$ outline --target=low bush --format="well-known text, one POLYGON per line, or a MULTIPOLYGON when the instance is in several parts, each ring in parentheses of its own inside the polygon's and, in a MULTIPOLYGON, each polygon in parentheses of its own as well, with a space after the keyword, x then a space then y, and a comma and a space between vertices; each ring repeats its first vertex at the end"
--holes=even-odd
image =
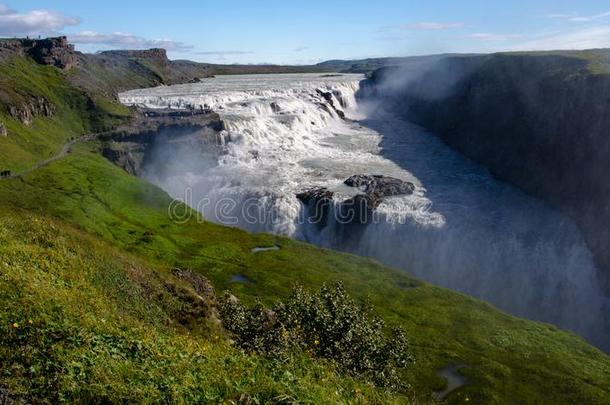
POLYGON ((305 351, 318 358, 328 359, 336 364, 344 372, 389 389, 401 391, 407 388, 400 377, 400 373, 413 361, 406 337, 402 330, 396 328, 389 333, 383 320, 373 315, 370 306, 357 304, 346 292, 341 282, 331 285, 324 285, 319 291, 309 292, 300 287, 295 287, 290 297, 270 309, 258 303, 252 307, 247 307, 230 294, 225 294, 220 304, 220 312, 226 329, 231 333, 236 345, 244 349, 270 356, 283 356, 294 350, 305 351))

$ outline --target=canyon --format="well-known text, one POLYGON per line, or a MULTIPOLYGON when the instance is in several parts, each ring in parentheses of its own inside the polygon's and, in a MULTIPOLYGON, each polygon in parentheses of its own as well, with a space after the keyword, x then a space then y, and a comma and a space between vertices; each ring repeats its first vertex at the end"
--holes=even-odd
POLYGON ((178 110, 209 108, 217 112, 223 126, 214 137, 214 148, 167 140, 169 133, 160 131, 155 145, 151 147, 139 175, 201 211, 205 219, 255 232, 270 232, 371 257, 435 283, 480 297, 514 314, 553 323, 576 332, 605 349, 610 326, 607 315, 610 302, 602 289, 596 266, 585 240, 574 222, 545 203, 493 178, 486 170, 441 143, 437 137, 399 115, 398 106, 403 106, 403 94, 379 94, 383 84, 375 75, 369 80, 352 73, 329 77, 317 74, 218 77, 193 84, 129 91, 120 95, 121 102, 142 108, 172 108, 178 110), (356 175, 380 175, 409 186, 407 190, 374 199, 356 175))

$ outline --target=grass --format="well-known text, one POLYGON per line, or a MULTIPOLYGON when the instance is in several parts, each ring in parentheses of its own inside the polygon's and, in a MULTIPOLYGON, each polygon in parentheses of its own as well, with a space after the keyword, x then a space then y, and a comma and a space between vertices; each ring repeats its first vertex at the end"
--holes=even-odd
POLYGON ((0 120, 7 126, 8 137, 0 137, 0 169, 18 172, 29 168, 37 162, 54 155, 68 139, 75 136, 108 128, 130 115, 129 110, 110 99, 99 96, 90 96, 70 84, 64 73, 53 67, 39 65, 28 59, 17 57, 11 57, 0 63, 0 120), (30 125, 25 125, 11 117, 8 113, 9 106, 21 106, 38 97, 42 97, 55 108, 52 118, 36 117, 30 125))
MULTIPOLYGON (((468 384, 448 396, 448 403, 577 403, 602 404, 610 402, 610 362, 607 356, 578 337, 547 324, 518 319, 470 297, 425 283, 366 258, 331 251, 272 235, 255 234, 192 219, 180 224, 172 221, 166 212, 171 200, 161 189, 131 176, 101 157, 98 143, 79 144, 70 155, 20 178, 0 181, 0 386, 28 402, 227 402, 378 403, 430 402, 434 391, 443 389, 447 383, 436 371, 449 364, 465 365, 461 370, 468 384), (193 287, 174 277, 171 268, 188 268, 209 278, 219 292, 229 288, 247 305, 259 300, 270 306, 289 295, 296 282, 310 290, 335 281, 342 281, 348 293, 358 301, 370 300, 376 314, 390 327, 399 326, 405 330, 415 361, 405 377, 411 388, 405 396, 389 393, 340 373, 331 363, 296 353, 282 363, 238 350, 229 343, 224 331, 206 317, 188 317, 196 309, 193 287), (253 254, 251 248, 275 244, 282 249, 253 254), (238 273, 253 281, 248 285, 231 280, 238 273)), ((38 118, 30 128, 6 118, 10 137, 0 139, 0 160, 11 169, 27 168, 59 147, 69 137, 112 124, 129 113, 106 97, 92 97, 94 105, 59 72, 24 59, 0 65, 7 101, 42 95, 58 107, 54 118, 38 118)))
POLYGON ((167 284, 175 285, 187 294, 193 294, 165 269, 123 252, 61 222, 28 213, 13 213, 0 218, 0 301, 3 309, 0 315, 0 382, 14 397, 50 403, 65 402, 220 402, 231 399, 250 398, 260 404, 279 398, 295 398, 312 403, 354 401, 361 397, 373 402, 398 401, 398 397, 375 391, 369 386, 336 373, 332 365, 313 361, 305 356, 295 356, 282 363, 247 354, 229 345, 222 331, 210 325, 199 325, 206 319, 196 319, 187 327, 175 322, 176 313, 189 303, 170 291, 167 284))
MULTIPOLYGON (((257 297, 270 304, 279 298, 288 296, 295 282, 315 289, 326 282, 341 280, 350 294, 360 300, 369 299, 375 310, 392 326, 403 326, 409 339, 416 361, 408 378, 417 397, 427 399, 433 390, 442 388, 444 381, 436 375, 437 370, 448 364, 464 364, 463 374, 468 378, 468 385, 450 396, 450 402, 460 402, 466 398, 481 403, 514 401, 528 403, 551 401, 555 403, 582 402, 605 403, 610 396, 610 363, 606 355, 588 345, 580 338, 545 324, 523 320, 507 315, 480 301, 412 279, 406 274, 388 269, 371 260, 318 248, 291 240, 268 235, 253 235, 236 229, 191 220, 184 224, 173 223, 166 214, 170 199, 162 190, 128 175, 95 153, 96 144, 84 145, 70 156, 23 178, 0 182, 0 201, 4 214, 20 212, 54 218, 65 227, 74 226, 115 249, 100 256, 130 255, 147 261, 151 266, 167 269, 176 266, 193 269, 211 279, 218 290, 232 289, 243 301, 253 303, 257 297), (252 247, 279 244, 281 250, 252 254, 252 247), (239 273, 253 280, 253 284, 232 283, 230 278, 239 273)), ((65 303, 62 308, 70 308, 73 303, 65 303)))

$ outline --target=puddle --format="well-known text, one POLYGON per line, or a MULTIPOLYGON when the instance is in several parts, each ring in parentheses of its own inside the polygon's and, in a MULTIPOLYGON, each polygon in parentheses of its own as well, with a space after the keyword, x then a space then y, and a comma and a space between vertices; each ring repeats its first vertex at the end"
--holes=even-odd
POLYGON ((275 251, 280 250, 280 246, 276 245, 272 245, 274 246, 264 247, 256 247, 251 249, 252 254, 253 253, 256 253, 268 251, 275 251))
POLYGON ((446 379, 447 381, 447 386, 444 390, 435 392, 435 397, 440 400, 444 399, 448 395, 455 390, 465 385, 468 380, 457 371, 466 366, 462 365, 449 365, 444 367, 438 371, 438 375, 446 379))
POLYGON ((246 276, 240 274, 236 274, 231 278, 231 282, 233 282, 245 284, 252 284, 255 282, 246 276))

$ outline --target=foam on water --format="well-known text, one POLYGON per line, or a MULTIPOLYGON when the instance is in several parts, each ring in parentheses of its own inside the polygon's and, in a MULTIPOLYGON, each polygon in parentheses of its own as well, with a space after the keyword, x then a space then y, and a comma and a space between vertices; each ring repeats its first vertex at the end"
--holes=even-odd
POLYGON ((610 327, 608 302, 598 285, 592 257, 577 229, 571 221, 546 205, 492 178, 487 171, 443 145, 436 137, 379 109, 359 109, 355 97, 362 75, 321 76, 317 74, 228 76, 206 79, 201 83, 131 91, 120 95, 124 103, 155 107, 209 106, 220 114, 225 124, 225 153, 210 157, 196 151, 176 149, 163 164, 164 171, 152 170, 160 163, 151 161, 145 176, 177 198, 184 198, 186 188, 193 190, 191 204, 199 208, 208 219, 254 231, 268 231, 310 241, 317 244, 371 256, 433 282, 483 298, 515 314, 551 322, 579 333, 598 345, 607 348, 610 327), (304 208, 294 195, 312 187, 326 187, 335 192, 337 201, 352 196, 355 190, 342 184, 347 177, 359 173, 382 174, 413 182, 417 186, 414 195, 387 198, 378 209, 380 219, 359 230, 342 227, 332 221, 324 228, 303 221, 304 208), (343 120, 319 92, 331 92, 334 106, 344 111, 351 120, 343 120))

